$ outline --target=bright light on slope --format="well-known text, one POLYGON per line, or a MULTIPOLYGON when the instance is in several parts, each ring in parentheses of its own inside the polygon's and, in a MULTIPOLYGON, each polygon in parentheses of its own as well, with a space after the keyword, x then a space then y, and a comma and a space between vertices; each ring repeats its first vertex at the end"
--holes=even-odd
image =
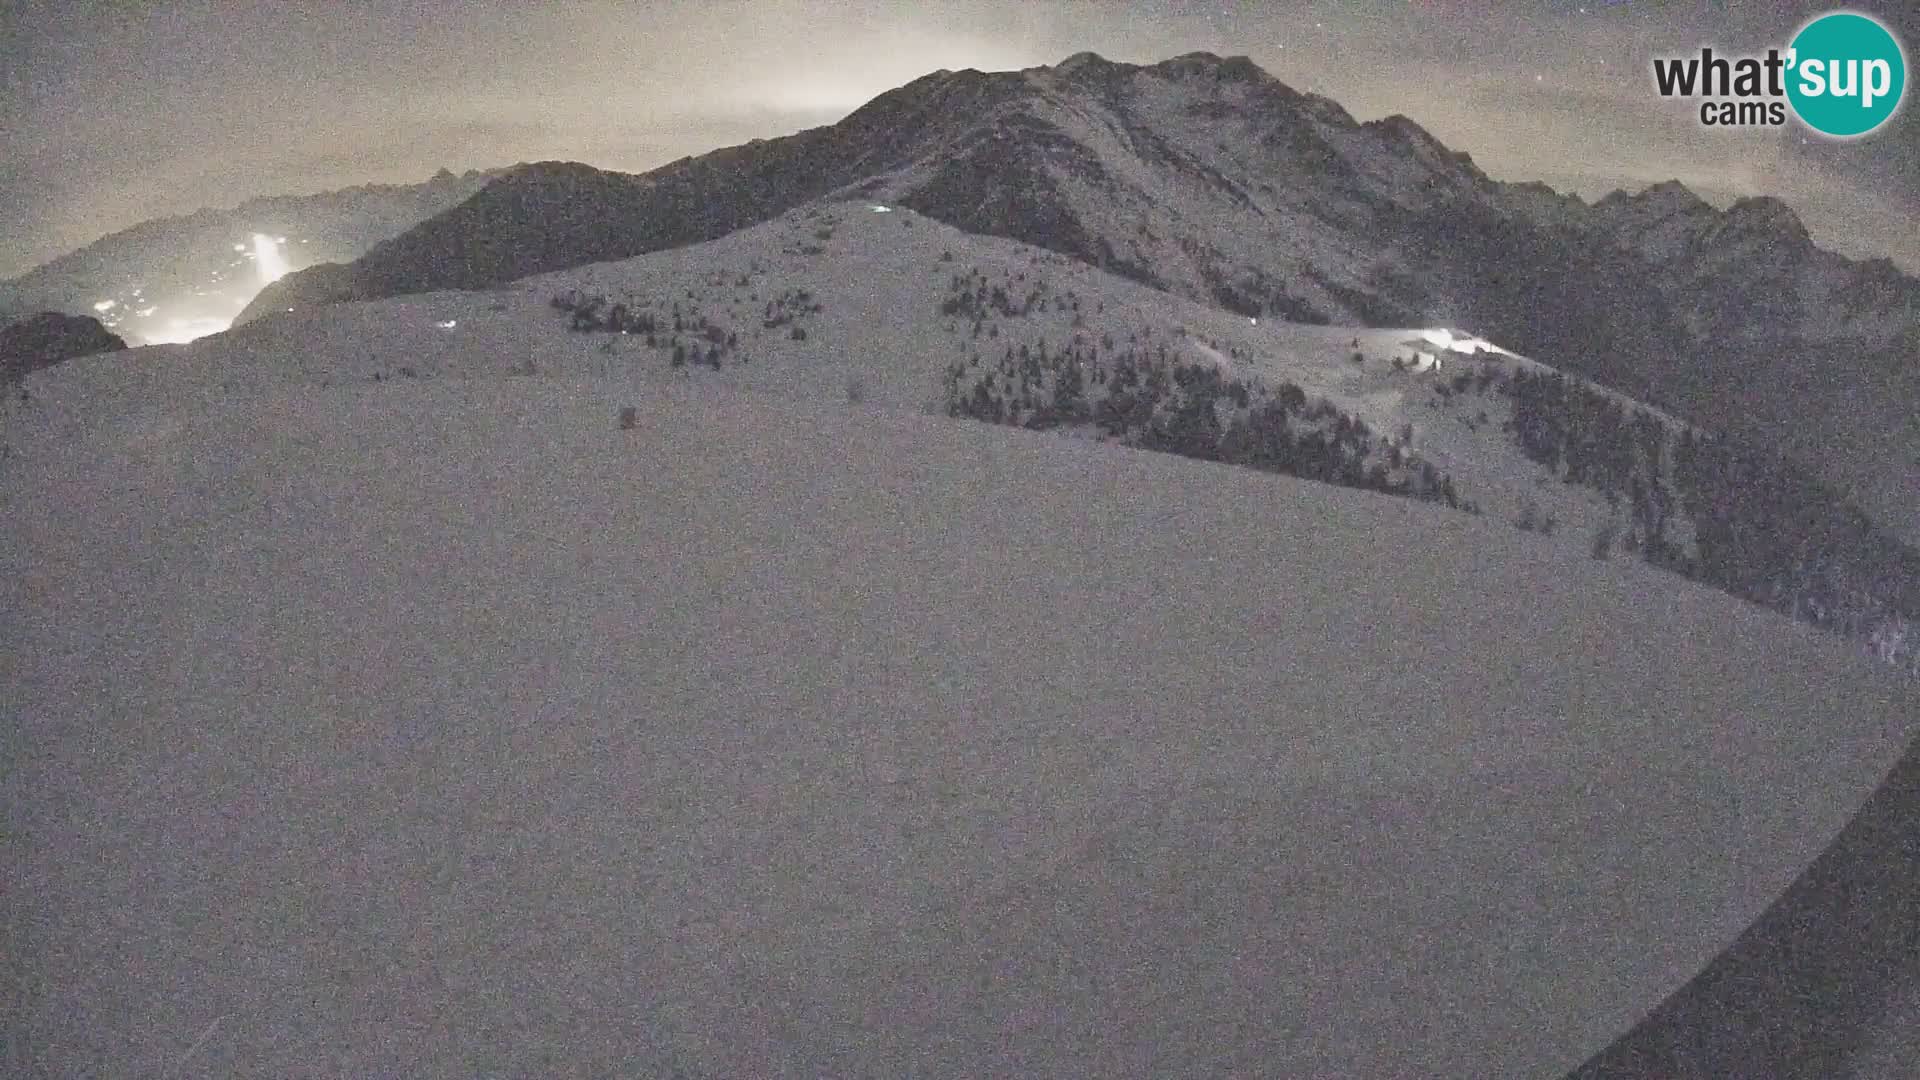
POLYGON ((252 237, 255 263, 263 284, 270 284, 280 279, 290 272, 290 268, 281 254, 276 240, 263 234, 255 233, 252 237))
POLYGON ((1422 330, 1422 336, 1427 342, 1453 352, 1471 355, 1481 351, 1493 352, 1500 351, 1490 341, 1468 335, 1457 335, 1448 327, 1422 330))
POLYGON ((164 329, 137 331, 138 335, 146 344, 181 344, 227 330, 230 325, 230 320, 208 317, 174 318, 168 320, 164 329))

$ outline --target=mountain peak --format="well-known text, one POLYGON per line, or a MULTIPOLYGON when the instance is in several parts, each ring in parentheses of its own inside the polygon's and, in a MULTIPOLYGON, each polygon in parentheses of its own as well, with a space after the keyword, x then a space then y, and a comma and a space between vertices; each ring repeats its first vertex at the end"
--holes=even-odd
POLYGON ((583 162, 553 159, 534 162, 521 162, 511 167, 507 172, 507 178, 517 179, 527 176, 584 176, 603 173, 607 171, 583 162))
POLYGON ((1095 52, 1089 50, 1074 53, 1056 65, 1054 70, 1061 73, 1070 73, 1091 68, 1112 68, 1122 66, 1101 56, 1095 52))
POLYGON ((1229 82, 1271 82, 1274 78, 1245 55, 1224 57, 1209 51, 1194 51, 1146 66, 1110 60, 1093 51, 1084 50, 1073 54, 1052 67, 1037 69, 1064 76, 1103 76, 1126 75, 1145 70, 1177 79, 1198 78, 1229 82))
POLYGON ((1702 199, 1677 178, 1649 186, 1636 197, 1642 201, 1674 205, 1687 208, 1708 205, 1702 199))
POLYGON ((1452 174, 1470 181, 1484 177, 1466 151, 1454 151, 1412 119, 1401 113, 1361 124, 1363 129, 1390 143, 1398 144, 1432 170, 1452 174))
POLYGON ((1186 53, 1153 65, 1152 70, 1177 77, 1205 77, 1234 82, 1255 82, 1268 81, 1273 78, 1245 55, 1222 57, 1214 53, 1202 50, 1186 53))
POLYGON ((1509 182, 1509 188, 1515 192, 1573 203, 1583 203, 1577 193, 1560 191, 1544 181, 1538 180, 1509 182))
POLYGON ((1690 211, 1708 208, 1708 204, 1678 179, 1672 179, 1648 186, 1638 193, 1629 195, 1624 189, 1616 189, 1594 205, 1598 209, 1615 209, 1629 207, 1677 212, 1690 211))
POLYGON ((1380 119, 1368 122, 1363 126, 1413 142, 1424 144, 1444 150, 1445 146, 1435 137, 1415 121, 1403 114, 1394 114, 1380 119))
POLYGON ((1727 211, 1728 222, 1805 239, 1809 235, 1799 216, 1784 201, 1772 196, 1759 196, 1739 199, 1727 211))
POLYGON ((1070 56, 1050 68, 1042 67, 1030 74, 1049 75, 1070 85, 1116 88, 1140 70, 1140 66, 1110 60, 1092 51, 1081 51, 1070 56))

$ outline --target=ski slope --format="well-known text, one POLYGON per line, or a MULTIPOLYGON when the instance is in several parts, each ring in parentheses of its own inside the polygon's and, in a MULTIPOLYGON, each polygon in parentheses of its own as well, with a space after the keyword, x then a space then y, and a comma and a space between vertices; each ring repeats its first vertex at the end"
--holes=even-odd
MULTIPOLYGON (((1913 735, 1916 700, 1837 641, 1638 565, 1571 562, 1502 524, 1418 504, 1110 446, 694 379, 632 383, 587 376, 316 381, 266 377, 215 359, 254 337, 75 361, 30 377, 0 477, 9 957, 15 969, 5 1044, 17 1075, 1352 1075, 1558 1076, 1604 1046, 1735 937, 1842 827, 1913 735)), ((341 373, 390 340, 338 327, 277 362, 341 373)), ((421 299, 418 342, 489 300, 421 299)), ((449 350, 446 364, 518 360, 449 350)))

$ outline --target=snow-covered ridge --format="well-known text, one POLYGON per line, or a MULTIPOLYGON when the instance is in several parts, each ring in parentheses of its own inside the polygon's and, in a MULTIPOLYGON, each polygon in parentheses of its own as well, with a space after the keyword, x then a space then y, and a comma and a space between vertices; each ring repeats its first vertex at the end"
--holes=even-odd
MULTIPOLYGON (((522 373, 595 374, 643 386, 665 379, 699 379, 781 397, 842 399, 853 382, 871 404, 939 412, 941 373, 950 361, 1081 342, 1099 352, 1172 350, 1174 360, 1219 363, 1230 377, 1294 384, 1383 434, 1395 434, 1406 451, 1434 455, 1486 512, 1510 519, 1541 499, 1523 466, 1480 476, 1478 465, 1516 456, 1500 445, 1497 419, 1430 417, 1436 380, 1467 369, 1419 371, 1418 356, 1437 350, 1460 359, 1525 361, 1483 339, 1444 328, 1341 328, 1246 319, 1127 282, 1051 252, 960 232, 900 206, 863 202, 820 204, 707 244, 528 279, 500 292, 438 294, 280 314, 203 344, 204 368, 227 384, 288 377, 324 382, 522 373), (979 272, 1022 310, 974 321, 940 313, 954 295, 954 278, 979 272), (550 310, 556 297, 601 298, 600 317, 610 319, 614 304, 651 333, 572 334, 569 316, 550 310), (360 343, 350 350, 307 346, 314 340, 360 343), (788 300, 805 293, 804 310, 787 311, 788 300), (1373 358, 1356 366, 1355 351, 1373 358)), ((1574 546, 1594 508, 1546 489, 1545 500, 1574 546)))
MULTIPOLYGON (((1762 499, 1720 491, 1716 470, 1751 470, 1705 442, 1699 429, 1618 393, 1557 371, 1458 327, 1350 328, 1243 317, 1119 279, 1053 252, 957 231, 900 206, 864 200, 816 204, 706 244, 532 278, 500 291, 435 294, 279 314, 151 365, 170 393, 213 395, 290 380, 336 385, 441 377, 590 376, 637 388, 696 380, 787 400, 827 400, 996 420, 1432 499, 1518 526, 1570 561, 1613 552, 1654 561, 1783 611, 1855 634, 1897 659, 1915 637, 1889 615, 1915 609, 1886 585, 1900 557, 1883 539, 1862 533, 1835 550, 1842 577, 1777 552, 1743 553, 1740 570, 1718 571, 1727 549, 1700 550, 1697 514, 1714 507, 1716 537, 1746 534, 1781 499, 1827 498, 1794 486, 1762 499)), ((131 383, 116 382, 44 413, 81 426, 115 411, 131 383)), ((1823 533, 1803 538, 1822 551, 1836 543, 1823 533)))
POLYGON ((1720 212, 1675 183, 1589 206, 1537 186, 1500 184, 1403 117, 1360 124, 1334 102, 1299 93, 1242 59, 1195 53, 1150 66, 1115 63, 1090 55, 1027 72, 935 72, 876 98, 838 124, 682 160, 638 178, 552 164, 521 170, 348 266, 315 267, 268 291, 244 317, 291 306, 501 284, 527 276, 707 241, 829 196, 900 205, 971 232, 1023 240, 1181 297, 1256 318, 1378 326, 1469 325, 1501 344, 1717 428, 1737 428, 1794 452, 1913 543, 1920 532, 1900 454, 1865 449, 1903 435, 1920 384, 1902 375, 1919 336, 1920 284, 1884 265, 1855 263, 1813 246, 1786 208, 1761 200, 1720 212))
POLYGON ((522 277, 710 240, 829 196, 903 206, 968 231, 1026 241, 1184 298, 1257 318, 1379 326, 1469 325, 1512 351, 1547 361, 1715 428, 1740 427, 1798 454, 1910 541, 1920 541, 1908 475, 1889 463, 1913 456, 1865 450, 1909 430, 1903 419, 1920 384, 1885 387, 1887 371, 1910 371, 1920 284, 1884 265, 1855 263, 1811 245, 1789 211, 1764 199, 1720 212, 1675 182, 1589 206, 1536 185, 1502 185, 1403 117, 1360 124, 1334 102, 1299 93, 1242 59, 1197 53, 1150 65, 1120 64, 1089 55, 1029 72, 936 72, 880 96, 838 124, 682 160, 638 178, 553 163, 521 170, 350 265, 314 268, 268 291, 250 314, 317 303, 502 284, 522 277), (1809 381, 1799 369, 1809 349, 1823 377, 1809 381))

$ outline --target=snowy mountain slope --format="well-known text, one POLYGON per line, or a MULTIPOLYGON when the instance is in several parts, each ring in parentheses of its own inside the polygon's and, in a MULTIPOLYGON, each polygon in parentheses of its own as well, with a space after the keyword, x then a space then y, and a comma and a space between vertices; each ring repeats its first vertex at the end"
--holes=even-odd
POLYGON ((570 162, 540 162, 508 170, 465 203, 377 246, 345 267, 331 266, 290 277, 262 294, 235 322, 285 308, 454 288, 481 288, 536 274, 714 239, 927 155, 933 155, 1019 88, 972 70, 957 73, 940 71, 882 95, 839 123, 772 140, 757 140, 672 163, 637 177, 570 162))
POLYGON ((1435 392, 1463 373, 1497 375, 1541 366, 1510 354, 1450 352, 1427 337, 1433 328, 1361 329, 1256 321, 1126 281, 1050 251, 966 233, 886 204, 831 202, 809 206, 709 243, 537 277, 491 292, 426 294, 367 304, 283 312, 204 344, 227 382, 295 363, 302 378, 325 380, 516 372, 592 373, 625 381, 699 380, 785 397, 842 400, 851 391, 873 405, 946 412, 940 376, 949 365, 964 362, 968 379, 1029 351, 1081 347, 1096 355, 1162 355, 1275 389, 1290 383, 1386 436, 1411 430, 1397 445, 1452 476, 1461 498, 1506 521, 1529 513, 1565 527, 1545 540, 1583 557, 1593 531, 1616 514, 1597 492, 1548 482, 1549 471, 1525 459, 1503 427, 1513 419, 1511 405, 1485 385, 1443 398, 1435 392), (580 304, 604 298, 592 319, 651 320, 652 332, 570 334, 571 313, 551 310, 556 296, 580 304), (999 291, 977 313, 959 308, 957 278, 999 291), (312 347, 316 341, 364 341, 360 354, 337 367, 342 350, 312 347), (1396 358, 1412 366, 1422 353, 1442 357, 1439 370, 1398 370, 1396 358), (676 368, 671 357, 684 348, 688 363, 676 368))
MULTIPOLYGON (((1745 199, 1720 212, 1674 182, 1588 204, 1537 184, 1496 183, 1402 115, 1359 124, 1334 101, 1295 91, 1243 58, 1196 53, 1141 67, 1081 53, 1057 65, 1016 72, 938 71, 881 96, 838 124, 724 149, 634 177, 556 161, 509 171, 478 197, 359 259, 352 279, 317 284, 307 302, 492 285, 529 274, 711 239, 839 190, 901 203, 968 230, 1033 242, 1185 296, 1252 311, 1373 324, 1444 316, 1484 323, 1479 307, 1498 315, 1494 334, 1540 350, 1561 345, 1552 322, 1502 300, 1522 283, 1488 283, 1488 268, 1457 260, 1455 224, 1513 233, 1498 255, 1527 277, 1558 265, 1568 302, 1584 291, 1661 295, 1688 348, 1756 326, 1751 336, 1888 348, 1913 326, 1920 285, 1881 260, 1859 263, 1813 247, 1795 214, 1774 198, 1745 199), (1779 319, 1749 303, 1743 317, 1729 298, 1773 289, 1786 280, 1779 319)), ((278 292, 279 306, 303 301, 297 280, 278 292)), ((1642 304, 1638 321, 1656 320, 1657 310, 1642 304)))
POLYGON ((1900 273, 1889 260, 1854 261, 1816 247, 1795 212, 1777 198, 1757 197, 1738 200, 1725 211, 1715 209, 1679 183, 1670 181, 1630 196, 1618 191, 1595 204, 1578 222, 1581 227, 1648 258, 1667 294, 1684 299, 1685 318, 1696 337, 1732 338, 1740 344, 1762 343, 1784 332, 1810 344, 1840 341, 1871 349, 1888 348, 1912 330, 1920 312, 1920 282, 1900 273))
POLYGON ((1402 211, 1435 206, 1446 196, 1494 190, 1463 155, 1451 154, 1402 117, 1361 126, 1334 102, 1291 90, 1243 59, 1197 53, 1147 67, 1113 63, 1088 53, 1052 67, 1017 72, 939 71, 880 97, 836 125, 722 150, 634 178, 556 162, 517 170, 471 202, 357 259, 351 285, 334 282, 303 296, 303 281, 290 281, 257 308, 495 284, 531 274, 710 239, 838 190, 905 204, 967 230, 1022 239, 1187 296, 1284 313, 1353 317, 1342 296, 1364 290, 1380 229, 1402 211))
POLYGON ((847 399, 1037 427, 1439 501, 1518 524, 1573 559, 1614 548, 1848 635, 1903 664, 1920 610, 1920 558, 1875 531, 1839 498, 1793 470, 1715 443, 1659 411, 1501 350, 1450 352, 1442 328, 1365 329, 1316 327, 1247 318, 1123 281, 1055 253, 959 232, 901 208, 867 203, 819 203, 710 243, 538 277, 486 293, 427 294, 371 304, 282 312, 210 343, 202 359, 220 387, 290 374, 323 382, 464 374, 588 373, 620 380, 702 380, 785 397, 847 399))
POLYGON ((1272 314, 1313 321, 1389 323, 1432 315, 1379 287, 1382 277, 1418 271, 1427 260, 1395 249, 1406 215, 1463 200, 1490 201, 1498 189, 1463 155, 1448 151, 1403 116, 1361 125, 1331 100, 1296 92, 1246 60, 1196 53, 1146 67, 1112 63, 1086 53, 1059 66, 1021 72, 1028 92, 1000 107, 968 142, 865 189, 961 227, 1035 242, 1176 293, 1248 314, 1272 314), (1005 205, 981 198, 1005 190, 1005 205))
MULTIPOLYGON (((778 400, 693 379, 622 386, 601 378, 280 381, 208 391, 193 372, 211 343, 79 360, 30 376, 25 438, 0 479, 9 685, 5 792, 18 986, 6 1045, 26 1074, 565 1075, 679 1069, 695 1075, 1268 1072, 1293 1075, 1554 1075, 1596 1051, 1733 937, 1838 829, 1911 737, 1915 700, 1827 638, 1635 565, 1572 564, 1489 519, 1175 458, 827 401, 778 400)), ((348 333, 309 341, 310 363, 337 372, 361 362, 348 333)))
POLYGON ((1687 364, 1656 353, 1592 358, 1598 376, 1658 386, 1660 396, 1705 423, 1784 440, 1805 459, 1826 466, 1834 479, 1855 488, 1892 523, 1911 533, 1912 468, 1877 472, 1844 466, 1885 455, 1889 438, 1910 467, 1915 433, 1909 420, 1920 389, 1920 283, 1885 260, 1854 262, 1815 246, 1792 209, 1774 198, 1743 199, 1722 213, 1673 182, 1632 196, 1618 193, 1596 204, 1580 223, 1585 235, 1644 256, 1651 277, 1682 324, 1693 355, 1687 364))
POLYGON ((1752 199, 1718 211, 1671 184, 1589 205, 1536 185, 1496 183, 1403 116, 1359 124, 1335 102, 1295 91, 1243 58, 1196 53, 1141 67, 1082 53, 1054 66, 1015 72, 937 72, 879 97, 838 124, 684 160, 636 178, 558 162, 516 170, 464 205, 380 246, 351 265, 293 277, 265 293, 242 318, 290 306, 495 285, 525 276, 709 240, 836 193, 905 206, 967 231, 1022 240, 1180 296, 1247 315, 1378 326, 1471 325, 1515 351, 1581 374, 1715 429, 1734 430, 1796 454, 1912 543, 1920 543, 1920 521, 1910 497, 1920 434, 1908 421, 1920 396, 1920 284, 1884 262, 1857 263, 1815 248, 1790 210, 1774 199, 1752 199))

